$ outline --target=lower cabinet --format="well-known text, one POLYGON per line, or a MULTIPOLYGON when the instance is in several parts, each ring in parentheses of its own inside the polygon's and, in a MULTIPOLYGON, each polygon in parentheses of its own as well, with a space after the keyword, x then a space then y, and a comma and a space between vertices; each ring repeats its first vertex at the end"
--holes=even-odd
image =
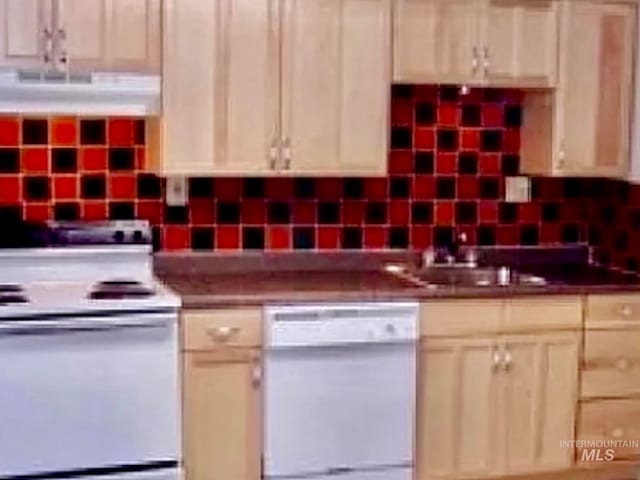
POLYGON ((421 345, 417 437, 418 479, 465 478, 533 473, 569 468, 573 461, 574 449, 561 447, 561 440, 574 440, 574 422, 578 391, 579 332, 488 336, 472 338, 451 338, 425 339, 421 345))

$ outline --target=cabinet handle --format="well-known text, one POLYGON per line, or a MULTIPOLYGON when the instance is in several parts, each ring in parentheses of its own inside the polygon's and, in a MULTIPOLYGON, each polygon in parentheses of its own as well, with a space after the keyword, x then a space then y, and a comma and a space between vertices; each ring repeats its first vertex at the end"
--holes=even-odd
POLYGON ((42 28, 43 54, 43 61, 47 64, 51 62, 52 56, 52 46, 53 36, 51 31, 46 27, 42 28))
POLYGON ((492 371, 493 373, 497 373, 500 369, 502 362, 502 355, 498 347, 494 347, 492 355, 492 371))
POLYGON ((508 349, 505 349, 504 354, 504 359, 502 367, 505 372, 509 372, 511 368, 512 362, 512 355, 508 349))
POLYGON ((621 358, 615 362, 615 366, 618 370, 623 372, 628 370, 630 368, 631 364, 626 358, 621 358))
POLYGON ((273 139, 269 151, 269 155, 270 169, 274 171, 277 167, 277 158, 278 154, 277 141, 276 139, 273 139))
POLYGON ((484 75, 488 77, 489 66, 490 68, 490 63, 489 50, 487 46, 486 45, 483 49, 483 57, 484 57, 483 61, 484 75))
POLYGON ((472 49, 472 72, 474 76, 476 75, 478 66, 478 50, 476 46, 475 45, 472 49))
POLYGON ((627 318, 632 316, 633 314, 633 310, 631 306, 629 305, 621 305, 618 309, 618 315, 627 318))
POLYGON ((258 388, 261 386, 262 382, 262 369, 258 359, 253 364, 251 374, 251 381, 252 385, 254 388, 258 388))
POLYGON ((207 335, 214 341, 223 342, 223 343, 229 341, 231 337, 235 336, 240 331, 239 327, 228 327, 224 326, 222 327, 211 328, 206 330, 207 335))
POLYGON ((291 165, 292 155, 291 142, 288 136, 283 139, 283 148, 284 168, 285 170, 289 170, 291 165))
POLYGON ((565 151, 561 148, 558 152, 557 156, 556 167, 561 169, 564 167, 565 163, 565 157, 566 159, 565 151))

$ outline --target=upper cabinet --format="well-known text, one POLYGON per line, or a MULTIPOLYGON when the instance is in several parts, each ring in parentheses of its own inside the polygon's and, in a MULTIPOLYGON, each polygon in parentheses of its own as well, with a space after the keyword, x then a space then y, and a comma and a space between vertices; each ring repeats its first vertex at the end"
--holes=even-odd
POLYGON ((556 84, 558 13, 559 2, 555 0, 396 0, 394 37, 395 47, 394 81, 408 83, 443 83, 497 86, 539 87, 550 87, 556 84))
POLYGON ((0 67, 49 70, 54 68, 76 72, 89 71, 120 71, 136 73, 154 73, 159 71, 161 52, 160 20, 161 16, 161 0, 0 0, 0 67))
POLYGON ((151 130, 159 135, 159 172, 170 175, 277 175, 343 175, 386 174, 389 96, 391 80, 391 0, 284 0, 167 0, 164 21, 164 118, 151 130))

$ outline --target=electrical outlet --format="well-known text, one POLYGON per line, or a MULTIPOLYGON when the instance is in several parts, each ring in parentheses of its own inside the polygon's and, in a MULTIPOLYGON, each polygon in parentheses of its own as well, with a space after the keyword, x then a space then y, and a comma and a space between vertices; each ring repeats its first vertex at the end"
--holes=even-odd
POLYGON ((524 176, 518 176, 514 177, 505 177, 505 202, 529 202, 531 199, 531 182, 529 178, 524 176))
POLYGON ((186 206, 188 202, 188 185, 186 177, 167 177, 166 182, 166 196, 165 201, 168 206, 186 206))

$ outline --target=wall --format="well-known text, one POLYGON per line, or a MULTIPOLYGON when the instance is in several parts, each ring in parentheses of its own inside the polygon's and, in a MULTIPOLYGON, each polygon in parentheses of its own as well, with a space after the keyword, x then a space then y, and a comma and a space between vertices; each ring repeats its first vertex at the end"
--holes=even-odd
POLYGON ((154 225, 157 247, 170 250, 307 249, 353 249, 422 248, 447 240, 453 231, 465 231, 472 243, 516 245, 572 243, 586 240, 589 192, 584 181, 572 179, 533 178, 533 201, 523 204, 504 203, 504 176, 518 174, 521 113, 521 92, 513 90, 477 89, 462 97, 456 87, 400 86, 393 87, 391 144, 388 178, 333 178, 253 178, 190 178, 190 206, 165 208, 162 203, 163 181, 144 170, 146 152, 143 121, 123 118, 105 120, 69 118, 29 119, 0 118, 0 216, 20 216, 29 220, 58 219, 62 220, 147 219, 154 225))

